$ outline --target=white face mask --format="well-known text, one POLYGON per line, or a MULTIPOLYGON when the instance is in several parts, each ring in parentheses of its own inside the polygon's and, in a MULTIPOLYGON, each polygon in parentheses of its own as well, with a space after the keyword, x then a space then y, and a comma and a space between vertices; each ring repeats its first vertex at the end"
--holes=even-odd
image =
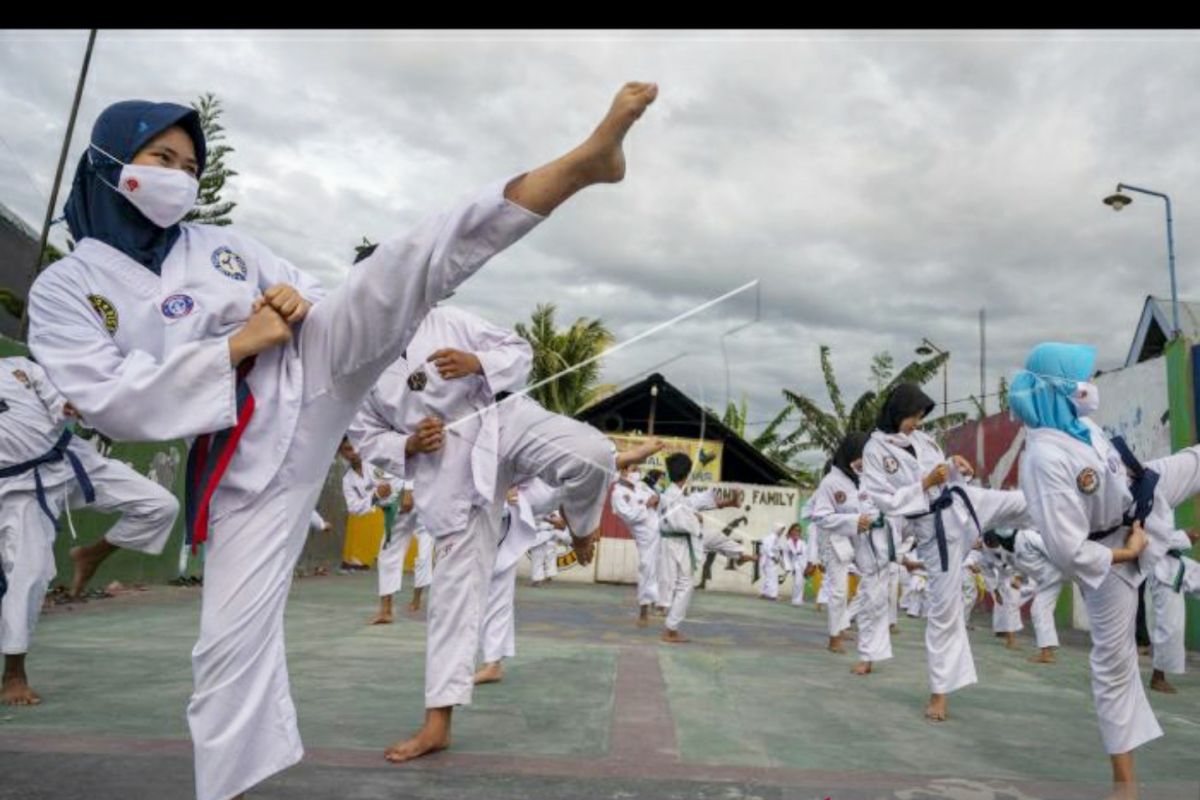
POLYGON ((197 180, 182 170, 146 165, 125 164, 93 144, 92 148, 122 166, 118 182, 115 186, 101 177, 100 180, 126 198, 148 219, 162 229, 177 224, 194 206, 198 195, 199 185, 197 180))
POLYGON ((1070 399, 1080 417, 1086 417, 1099 409, 1099 393, 1098 388, 1095 384, 1081 381, 1077 385, 1075 392, 1070 399))

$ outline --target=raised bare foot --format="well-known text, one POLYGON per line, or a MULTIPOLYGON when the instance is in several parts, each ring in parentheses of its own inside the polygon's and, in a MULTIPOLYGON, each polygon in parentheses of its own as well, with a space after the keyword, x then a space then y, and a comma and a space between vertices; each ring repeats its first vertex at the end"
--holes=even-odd
POLYGON ((504 674, 501 662, 492 662, 481 665, 474 675, 474 683, 477 685, 500 682, 503 678, 504 674))
POLYGON ((675 630, 665 629, 661 637, 662 642, 677 644, 686 643, 691 641, 688 637, 684 636, 675 630))
POLYGON ((615 183, 624 179, 626 164, 623 149, 623 141, 628 131, 656 98, 658 93, 657 84, 631 82, 622 87, 617 94, 605 118, 578 151, 582 167, 589 181, 599 183, 615 183))
POLYGON ((872 671, 872 666, 871 662, 865 661, 861 661, 851 668, 851 673, 858 675, 869 675, 872 671))

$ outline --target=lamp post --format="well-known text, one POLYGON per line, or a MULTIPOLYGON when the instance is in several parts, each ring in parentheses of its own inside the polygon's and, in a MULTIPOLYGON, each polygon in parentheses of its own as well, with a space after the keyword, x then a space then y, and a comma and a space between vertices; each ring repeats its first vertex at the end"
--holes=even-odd
POLYGON ((1133 202, 1132 198, 1122 192, 1126 190, 1160 198, 1165 202, 1169 274, 1170 276, 1172 311, 1172 326, 1171 339, 1175 338, 1180 332, 1178 311, 1177 288, 1173 239, 1173 222, 1171 202, 1169 196, 1163 193, 1126 184, 1119 183, 1115 193, 1105 198, 1102 202, 1118 212, 1133 202))

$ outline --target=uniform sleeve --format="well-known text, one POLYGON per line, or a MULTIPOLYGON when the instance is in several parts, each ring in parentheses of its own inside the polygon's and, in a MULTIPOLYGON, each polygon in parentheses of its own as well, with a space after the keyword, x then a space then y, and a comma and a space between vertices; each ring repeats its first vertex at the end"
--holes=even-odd
POLYGON ((350 477, 351 473, 347 473, 348 477, 343 480, 343 490, 348 512, 356 516, 370 513, 374 507, 372 493, 368 491, 363 481, 350 477))
POLYGON ((51 382, 45 372, 37 363, 24 359, 24 368, 33 389, 45 407, 53 421, 58 422, 64 421, 63 409, 66 403, 65 399, 51 382))
POLYGON ((904 516, 929 512, 929 506, 925 491, 920 481, 897 487, 891 482, 884 466, 885 450, 881 447, 868 444, 864 451, 863 463, 862 486, 874 506, 886 515, 904 516))
POLYGON ((311 531, 315 532, 323 530, 327 524, 316 509, 313 509, 310 519, 310 527, 311 531))
POLYGON ((181 345, 161 360, 140 349, 122 353, 78 287, 70 285, 65 271, 52 267, 36 281, 29 298, 29 347, 59 391, 74 404, 89 424, 110 437, 125 441, 158 441, 191 437, 232 427, 236 421, 235 371, 230 362, 227 336, 181 345))
POLYGON ((469 323, 468 339, 471 343, 471 351, 480 361, 484 377, 492 394, 517 391, 525 387, 532 366, 533 352, 529 343, 514 332, 492 324, 472 314, 469 323))
MULTIPOLYGON (((291 285, 309 302, 315 303, 324 298, 326 293, 322 284, 313 276, 297 267, 286 259, 276 255, 266 246, 254 240, 251 240, 258 262, 259 291, 264 293, 273 286, 281 283, 291 285)), ((239 238, 248 239, 249 237, 242 236, 239 238)))
POLYGON ((819 486, 813 497, 811 516, 814 526, 829 535, 851 538, 857 535, 859 514, 855 513, 849 514, 837 512, 833 496, 833 490, 827 482, 823 481, 819 486))
POLYGON ((366 462, 382 468, 393 475, 402 476, 406 475, 407 458, 406 449, 408 434, 396 430, 393 426, 393 421, 387 418, 386 412, 378 402, 376 393, 372 390, 360 406, 347 431, 347 435, 352 444, 366 462))
POLYGON ((630 526, 643 524, 648 520, 653 512, 644 504, 636 503, 636 494, 632 491, 620 486, 612 493, 612 504, 613 510, 622 521, 630 526))
POLYGON ((1021 466, 1021 485, 1027 499, 1028 511, 1034 522, 1034 527, 1041 533, 1052 563, 1066 576, 1077 579, 1093 589, 1098 588, 1112 566, 1112 549, 1088 539, 1090 528, 1087 513, 1077 489, 1074 478, 1064 466, 1045 458, 1027 458, 1021 466))
POLYGON ((700 492, 695 492, 687 496, 684 502, 693 510, 698 512, 715 509, 717 508, 717 501, 715 493, 711 488, 700 492))

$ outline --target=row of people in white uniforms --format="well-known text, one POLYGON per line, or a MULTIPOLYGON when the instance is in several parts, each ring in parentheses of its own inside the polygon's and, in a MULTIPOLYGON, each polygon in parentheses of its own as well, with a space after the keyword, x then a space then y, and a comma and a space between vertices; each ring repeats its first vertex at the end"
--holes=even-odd
MULTIPOLYGON (((299 760, 303 755, 287 675, 281 624, 287 593, 326 470, 343 434, 370 388, 403 351, 429 309, 490 259, 529 232, 580 189, 624 177, 623 138, 657 95, 654 84, 626 84, 600 125, 579 148, 542 167, 492 185, 441 215, 429 217, 406 235, 388 240, 327 297, 317 281, 232 227, 180 224, 196 199, 207 147, 197 113, 183 106, 131 101, 110 106, 98 118, 66 204, 66 219, 78 247, 42 272, 29 293, 30 347, 55 384, 93 426, 113 439, 161 441, 176 438, 190 439, 187 520, 192 542, 208 541, 199 640, 192 654, 195 689, 188 710, 199 800, 228 800, 299 760)), ((460 537, 440 540, 445 571, 461 568, 459 552, 472 550, 460 537)), ((589 516, 576 507, 573 532, 587 540, 589 516)), ((418 475, 416 501, 429 524, 418 475)))
POLYGON ((807 578, 814 572, 810 567, 809 545, 802 534, 802 527, 798 522, 788 526, 778 522, 761 541, 759 547, 760 597, 770 600, 778 600, 780 588, 790 575, 793 581, 790 601, 793 606, 803 606, 807 578))
POLYGON ((97 542, 70 550, 73 567, 71 594, 79 597, 99 565, 118 548, 150 554, 161 553, 178 514, 179 504, 170 492, 117 460, 100 456, 96 450, 73 435, 69 424, 80 418, 72 405, 59 393, 40 366, 26 357, 0 358, 0 648, 5 660, 0 702, 6 705, 37 705, 42 697, 29 684, 25 661, 49 585, 57 573, 53 548, 61 519, 70 507, 88 506, 97 510, 121 513, 121 517, 97 542))

